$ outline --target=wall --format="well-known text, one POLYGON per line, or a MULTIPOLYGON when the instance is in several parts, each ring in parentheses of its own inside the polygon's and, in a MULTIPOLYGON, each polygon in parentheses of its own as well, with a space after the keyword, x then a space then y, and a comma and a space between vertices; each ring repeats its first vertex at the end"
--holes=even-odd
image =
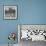
POLYGON ((22 3, 22 14, 21 12, 22 16, 21 14, 20 18, 21 16, 20 21, 22 24, 46 24, 46 0, 23 0, 22 3), (22 18, 22 19, 21 20, 21 18, 22 18))
MULTIPOLYGON (((46 0, 0 0, 0 44, 7 44, 8 42, 7 35, 8 37, 9 32, 16 32, 17 35, 18 30, 17 29, 17 25, 20 24, 46 24, 46 0), (3 17, 3 6, 5 5, 17 5, 18 7, 18 19, 16 20, 4 20, 3 17)), ((16 42, 17 44, 17 39, 16 42)))
MULTIPOLYGON (((11 32, 16 32, 16 36, 18 34, 17 25, 19 21, 19 17, 18 20, 4 20, 3 17, 3 9, 4 5, 18 5, 19 3, 15 0, 0 0, 0 44, 7 44, 9 42, 8 38, 8 34, 11 32), (15 2, 16 2, 16 3, 15 4, 15 2)), ((17 39, 19 38, 17 38, 15 42, 18 43, 17 39)), ((19 9, 19 6, 18 7, 19 9)))

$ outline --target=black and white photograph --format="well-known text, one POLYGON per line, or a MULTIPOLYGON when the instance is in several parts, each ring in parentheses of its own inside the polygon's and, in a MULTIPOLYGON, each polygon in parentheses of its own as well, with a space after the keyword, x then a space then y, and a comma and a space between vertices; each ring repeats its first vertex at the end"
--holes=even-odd
POLYGON ((33 44, 33 46, 38 44, 39 45, 43 45, 43 43, 46 43, 46 25, 37 25, 25 24, 22 24, 18 25, 18 41, 20 42, 20 46, 32 46, 33 44))
POLYGON ((4 19, 17 19, 17 6, 7 5, 9 6, 5 5, 7 6, 4 6, 4 19))

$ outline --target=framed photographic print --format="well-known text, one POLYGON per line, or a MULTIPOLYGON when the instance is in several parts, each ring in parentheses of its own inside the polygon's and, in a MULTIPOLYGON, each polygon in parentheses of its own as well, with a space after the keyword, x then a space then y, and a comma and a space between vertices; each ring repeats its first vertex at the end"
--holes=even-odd
POLYGON ((4 19, 17 19, 17 6, 7 5, 5 6, 4 7, 4 19))
POLYGON ((44 25, 40 24, 42 25, 37 24, 39 25, 35 24, 36 25, 32 24, 21 24, 19 25, 18 26, 18 37, 19 39, 18 40, 19 42, 23 40, 27 40, 36 41, 46 41, 46 25, 44 25))

